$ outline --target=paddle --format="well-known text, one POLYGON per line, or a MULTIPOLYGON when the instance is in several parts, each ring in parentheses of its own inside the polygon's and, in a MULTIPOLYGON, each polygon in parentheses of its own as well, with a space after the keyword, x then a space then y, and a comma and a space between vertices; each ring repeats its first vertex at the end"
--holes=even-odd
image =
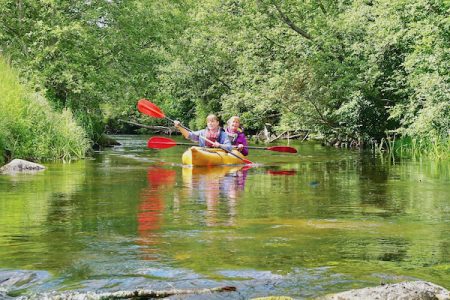
POLYGON ((265 147, 247 146, 243 146, 246 148, 250 149, 265 150, 279 152, 293 153, 297 153, 297 151, 295 148, 288 146, 277 146, 265 147))
MULTIPOLYGON (((179 143, 172 139, 163 137, 153 137, 149 139, 147 144, 148 148, 155 149, 164 149, 173 147, 179 145, 188 145, 192 146, 195 144, 187 143, 179 143)), ((296 153, 298 152, 295 148, 287 146, 282 146, 262 147, 246 146, 245 148, 251 149, 264 150, 279 152, 296 153)))
MULTIPOLYGON (((173 123, 174 121, 165 115, 158 106, 145 99, 140 99, 138 102, 137 107, 140 112, 156 118, 164 118, 172 122, 173 123)), ((250 160, 243 158, 235 154, 223 147, 219 147, 225 151, 229 154, 243 161, 244 163, 249 164, 253 164, 250 160)), ((210 140, 202 136, 198 136, 211 144, 214 144, 210 140)), ((180 126, 191 133, 192 133, 192 130, 180 124, 180 126)))
POLYGON ((165 149, 173 147, 179 145, 184 145, 195 146, 195 144, 191 143, 179 143, 172 139, 163 137, 153 137, 149 139, 147 143, 147 147, 151 149, 165 149))

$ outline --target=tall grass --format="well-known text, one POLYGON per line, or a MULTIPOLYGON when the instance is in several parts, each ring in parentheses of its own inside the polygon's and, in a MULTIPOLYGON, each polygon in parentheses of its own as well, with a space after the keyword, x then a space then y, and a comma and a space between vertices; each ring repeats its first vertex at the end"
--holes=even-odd
POLYGON ((396 139, 394 135, 394 138, 384 139, 381 141, 380 145, 387 150, 387 152, 391 157, 404 158, 410 158, 414 159, 422 157, 426 157, 438 160, 443 160, 450 159, 450 137, 445 138, 437 136, 431 139, 427 138, 414 138, 406 136, 396 139))
POLYGON ((18 74, 0 57, 0 154, 0 164, 15 158, 26 159, 36 161, 59 159, 68 160, 85 157, 86 152, 91 146, 83 128, 76 124, 70 111, 66 109, 59 113, 51 107, 45 98, 38 93, 34 93, 25 85, 20 83, 18 74))

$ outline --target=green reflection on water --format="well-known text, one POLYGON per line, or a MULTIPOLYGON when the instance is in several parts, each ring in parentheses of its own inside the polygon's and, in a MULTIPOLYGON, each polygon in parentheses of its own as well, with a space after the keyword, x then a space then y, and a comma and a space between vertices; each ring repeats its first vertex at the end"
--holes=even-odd
MULTIPOLYGON (((139 276, 150 280, 159 278, 180 279, 198 274, 199 278, 244 280, 249 279, 248 270, 270 271, 274 274, 286 275, 299 268, 329 268, 330 274, 347 274, 351 286, 363 286, 365 282, 395 281, 413 277, 450 287, 449 222, 450 166, 448 162, 402 162, 390 163, 361 153, 324 148, 316 144, 300 144, 300 155, 252 151, 250 159, 262 164, 251 168, 215 168, 211 170, 186 168, 179 165, 183 147, 157 151, 145 149, 145 138, 121 137, 124 146, 98 153, 93 159, 69 164, 50 163, 46 171, 37 175, 0 176, 0 228, 0 268, 47 270, 64 279, 67 288, 81 287, 86 279, 139 276), (235 271, 232 276, 225 271, 235 271)), ((322 281, 324 286, 333 280, 323 275, 322 281)), ((324 287, 325 292, 336 288, 324 287)))

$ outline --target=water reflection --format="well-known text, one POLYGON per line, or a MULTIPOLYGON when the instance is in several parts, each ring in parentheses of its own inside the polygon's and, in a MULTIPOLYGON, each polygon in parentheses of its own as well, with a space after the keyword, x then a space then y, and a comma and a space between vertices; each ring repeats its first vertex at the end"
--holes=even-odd
POLYGON ((271 175, 275 175, 288 176, 296 175, 296 170, 286 169, 269 169, 268 171, 267 169, 267 174, 271 175))
POLYGON ((162 233, 166 232, 167 228, 174 228, 186 223, 193 225, 197 224, 201 226, 235 226, 237 215, 237 205, 244 191, 248 169, 242 166, 234 166, 232 167, 220 167, 196 168, 184 167, 180 169, 171 169, 156 167, 152 167, 147 170, 147 178, 148 186, 141 190, 139 203, 136 216, 138 237, 137 242, 143 260, 161 260, 161 248, 164 243, 162 233), (165 215, 169 216, 167 220, 163 220, 165 215), (183 184, 180 187, 179 182, 183 184))
POLYGON ((213 226, 222 225, 229 226, 235 224, 236 210, 236 205, 244 190, 248 168, 241 166, 222 166, 220 167, 198 168, 183 168, 182 172, 183 182, 191 198, 195 198, 206 204, 205 222, 207 226, 213 226))
POLYGON ((160 229, 162 221, 162 217, 164 209, 164 194, 165 188, 174 186, 176 177, 176 170, 165 169, 156 167, 149 168, 147 173, 148 187, 143 189, 140 196, 141 200, 138 209, 137 218, 139 241, 139 243, 145 251, 145 260, 152 260, 156 259, 157 251, 157 245, 159 244, 159 240, 157 231, 160 229))

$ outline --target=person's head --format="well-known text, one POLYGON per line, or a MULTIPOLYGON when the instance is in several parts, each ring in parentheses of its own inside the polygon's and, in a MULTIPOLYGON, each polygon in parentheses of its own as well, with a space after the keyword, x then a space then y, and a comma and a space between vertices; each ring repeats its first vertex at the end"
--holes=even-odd
POLYGON ((228 127, 230 130, 234 132, 238 131, 238 130, 240 126, 240 118, 237 116, 232 116, 227 122, 228 127))
POLYGON ((207 123, 207 128, 211 130, 216 130, 219 126, 219 118, 214 114, 209 114, 206 119, 207 123))

